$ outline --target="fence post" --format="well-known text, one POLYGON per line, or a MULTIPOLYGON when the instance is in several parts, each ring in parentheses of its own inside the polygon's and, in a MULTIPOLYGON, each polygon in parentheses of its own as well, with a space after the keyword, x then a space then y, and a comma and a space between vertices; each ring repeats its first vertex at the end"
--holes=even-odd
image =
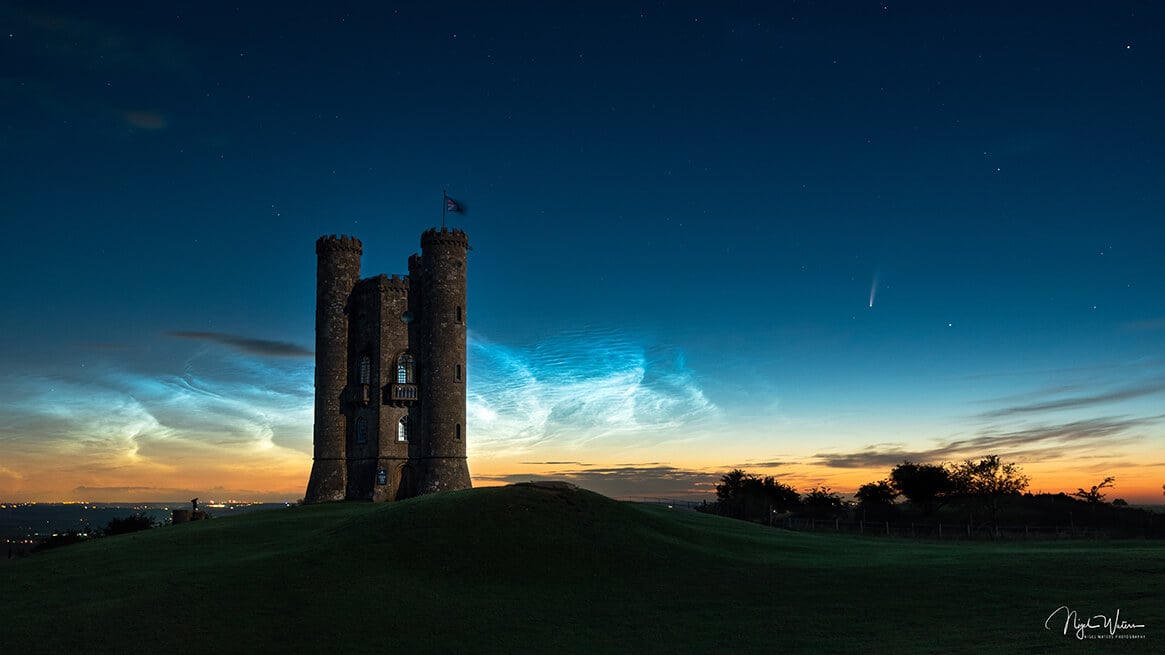
POLYGON ((940 522, 938 525, 938 536, 941 540, 942 536, 942 525, 940 522))
POLYGON ((864 520, 860 520, 859 523, 859 534, 863 534, 864 536, 864 520))
POLYGON ((911 522, 911 537, 913 538, 916 536, 915 531, 915 526, 914 522, 911 522))
POLYGON ((888 521, 887 520, 885 524, 886 532, 886 536, 890 536, 890 525, 888 521))
POLYGON ((839 518, 835 517, 835 531, 839 531, 839 518))

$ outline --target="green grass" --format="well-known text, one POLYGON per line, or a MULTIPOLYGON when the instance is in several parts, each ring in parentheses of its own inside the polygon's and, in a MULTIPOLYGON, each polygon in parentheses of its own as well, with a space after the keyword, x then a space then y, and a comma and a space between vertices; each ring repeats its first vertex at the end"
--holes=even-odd
POLYGON ((0 653, 93 650, 100 652, 402 652, 414 653, 523 652, 597 653, 610 652, 936 652, 1159 652, 1165 645, 1165 549, 1160 542, 1060 542, 944 543, 787 532, 677 509, 619 503, 587 491, 514 486, 431 495, 400 503, 316 505, 185 524, 68 547, 0 566, 0 653), (1138 640, 1080 642, 1043 627, 1047 615, 1063 604, 1088 614, 1121 612, 1122 618, 1145 625, 1138 640))

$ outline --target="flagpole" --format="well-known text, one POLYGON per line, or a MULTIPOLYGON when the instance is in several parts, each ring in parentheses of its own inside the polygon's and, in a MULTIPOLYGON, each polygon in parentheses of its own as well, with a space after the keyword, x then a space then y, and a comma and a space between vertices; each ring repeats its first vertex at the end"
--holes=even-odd
POLYGON ((445 228, 445 218, 448 201, 447 190, 443 190, 442 215, 442 222, 441 226, 443 231, 445 228))

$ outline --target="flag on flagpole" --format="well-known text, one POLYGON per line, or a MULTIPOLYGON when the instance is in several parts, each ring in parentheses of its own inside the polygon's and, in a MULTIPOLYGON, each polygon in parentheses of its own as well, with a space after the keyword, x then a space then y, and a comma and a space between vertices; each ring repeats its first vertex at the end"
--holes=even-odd
POLYGON ((462 205, 453 199, 446 196, 445 199, 445 211, 451 212, 462 213, 463 211, 462 205))

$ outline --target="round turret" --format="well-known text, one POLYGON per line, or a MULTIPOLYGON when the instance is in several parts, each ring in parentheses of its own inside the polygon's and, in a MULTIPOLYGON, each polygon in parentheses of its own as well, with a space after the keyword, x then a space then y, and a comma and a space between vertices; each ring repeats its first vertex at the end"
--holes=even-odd
POLYGON ((353 237, 332 235, 319 238, 316 243, 317 264, 316 347, 315 391, 314 461, 305 497, 307 503, 340 500, 345 498, 346 488, 345 451, 346 417, 341 411, 341 395, 345 387, 348 368, 347 356, 348 320, 346 310, 350 295, 360 276, 361 242, 353 237))
POLYGON ((421 446, 420 458, 426 462, 421 493, 472 487, 466 457, 466 296, 466 263, 469 241, 463 230, 429 229, 421 236, 420 279, 421 298, 420 319, 417 329, 421 354, 422 403, 426 440, 421 446))

